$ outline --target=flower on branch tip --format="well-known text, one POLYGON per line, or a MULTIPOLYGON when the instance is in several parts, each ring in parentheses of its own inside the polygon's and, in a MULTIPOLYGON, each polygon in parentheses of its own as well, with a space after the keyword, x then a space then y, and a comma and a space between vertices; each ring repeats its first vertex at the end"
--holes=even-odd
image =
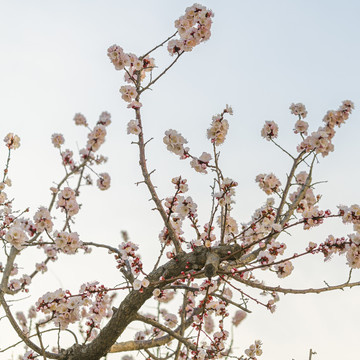
POLYGON ((295 124, 294 133, 296 134, 300 133, 301 134, 307 135, 307 131, 309 126, 308 122, 302 120, 298 120, 295 124))
POLYGON ((111 179, 109 174, 107 173, 102 173, 98 175, 100 176, 99 177, 97 181, 97 185, 100 190, 105 190, 109 189, 110 185, 110 183, 111 179))
POLYGON ((213 142, 217 146, 221 144, 224 143, 229 128, 229 124, 227 120, 223 118, 223 114, 219 114, 214 116, 213 115, 211 126, 207 131, 207 138, 211 140, 212 144, 213 142))
POLYGON ((76 125, 81 126, 88 126, 87 120, 86 119, 84 115, 80 113, 76 113, 74 117, 74 121, 76 125))
POLYGON ((97 123, 97 125, 100 125, 107 126, 111 124, 111 114, 106 111, 105 111, 100 114, 99 119, 97 123))
POLYGON ((292 103, 289 108, 291 110, 291 114, 297 115, 298 116, 304 119, 307 115, 307 112, 304 104, 300 103, 295 104, 293 103, 292 103))
POLYGON ((115 67, 116 70, 120 70, 124 69, 125 66, 129 66, 130 64, 130 59, 128 55, 124 53, 123 49, 119 46, 117 45, 113 45, 108 48, 107 52, 108 56, 115 67))
POLYGON ((266 121, 264 126, 261 132, 262 137, 269 141, 274 138, 277 138, 278 134, 278 125, 273 121, 266 121))
POLYGON ((211 28, 213 15, 212 11, 203 6, 198 4, 194 4, 186 9, 185 14, 175 21, 175 26, 178 31, 180 38, 169 41, 168 46, 168 50, 171 55, 185 51, 187 52, 192 50, 198 44, 209 39, 211 34, 211 28))
POLYGON ((61 145, 64 144, 65 140, 62 134, 55 133, 53 134, 51 139, 54 146, 54 147, 59 148, 60 148, 61 145))
POLYGON ((186 179, 182 179, 180 175, 179 177, 176 177, 171 180, 172 183, 175 184, 176 190, 178 190, 179 193, 184 193, 188 191, 188 184, 186 184, 187 180, 186 179))
POLYGON ((12 133, 8 133, 4 139, 4 143, 5 142, 7 147, 10 149, 15 149, 19 148, 20 144, 20 138, 16 135, 12 133))

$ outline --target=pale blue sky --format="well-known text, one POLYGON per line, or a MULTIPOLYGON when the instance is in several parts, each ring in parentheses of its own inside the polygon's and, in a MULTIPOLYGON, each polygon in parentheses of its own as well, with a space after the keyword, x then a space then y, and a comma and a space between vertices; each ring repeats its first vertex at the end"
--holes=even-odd
MULTIPOLYGON (((307 108, 311 130, 316 130, 327 110, 337 108, 344 99, 352 99, 360 107, 359 1, 250 0, 206 1, 200 2, 215 12, 211 39, 183 56, 173 69, 143 97, 143 112, 146 135, 154 138, 148 149, 149 165, 157 169, 153 180, 159 187, 160 197, 172 194, 171 178, 181 174, 189 180, 190 194, 200 207, 200 220, 206 221, 210 202, 209 192, 212 176, 202 176, 192 171, 188 165, 166 151, 162 141, 164 130, 175 128, 188 139, 190 148, 198 155, 211 149, 205 135, 213 114, 219 113, 228 102, 234 109, 228 140, 221 148, 224 173, 239 182, 236 212, 239 222, 248 221, 254 209, 262 205, 266 198, 253 181, 258 173, 274 171, 284 183, 289 161, 276 149, 259 136, 264 120, 275 120, 280 126, 279 142, 289 150, 295 149, 298 138, 291 132, 295 119, 287 109, 292 102, 303 102, 307 108)), ((85 142, 86 132, 73 126, 72 117, 77 112, 82 112, 93 125, 102 111, 110 111, 113 119, 102 153, 110 158, 104 169, 113 177, 112 189, 102 194, 96 188, 83 190, 84 208, 79 215, 76 229, 84 240, 106 242, 116 246, 120 239, 119 230, 128 229, 132 241, 140 244, 145 253, 150 253, 158 244, 157 237, 162 224, 151 208, 146 190, 133 184, 140 179, 136 148, 129 144, 133 139, 126 134, 126 124, 134 116, 121 99, 118 90, 123 83, 122 73, 115 71, 106 55, 107 48, 115 43, 140 56, 175 31, 173 23, 193 1, 76 1, 0 1, 0 115, 3 138, 10 130, 20 135, 22 146, 13 156, 10 173, 14 185, 10 194, 19 208, 30 206, 34 212, 38 206, 48 203, 48 188, 63 174, 57 153, 50 143, 51 133, 64 133, 67 145, 75 150, 85 142)), ((270 314, 253 304, 253 312, 236 332, 238 349, 242 351, 254 340, 260 338, 264 343, 264 359, 306 360, 310 346, 318 352, 313 360, 333 360, 354 354, 358 347, 359 330, 357 325, 359 289, 328 295, 281 298, 276 314, 270 314)), ((359 203, 358 137, 360 132, 358 109, 338 132, 334 140, 335 152, 316 166, 314 179, 330 181, 317 189, 323 196, 322 207, 336 210, 336 205, 359 203)), ((74 277, 73 268, 77 262, 76 257, 61 257, 64 261, 53 265, 48 274, 34 283, 38 293, 30 300, 35 302, 40 294, 62 286, 76 289, 84 281, 100 278, 113 284, 121 280, 112 261, 107 261, 106 253, 99 252, 83 260, 85 272, 74 277), (43 290, 43 278, 50 284, 43 290)), ((296 268, 292 279, 272 280, 275 285, 314 287, 323 285, 323 279, 332 284, 346 279, 345 258, 337 259, 324 265, 319 257, 296 268)), ((288 238, 292 249, 298 242, 302 248, 310 240, 320 242, 330 233, 345 235, 352 230, 334 221, 330 225, 288 238)), ((171 59, 164 48, 153 55, 157 64, 164 67, 171 59)), ((4 147, 0 154, 0 161, 5 161, 4 147)), ((149 265, 153 259, 150 255, 144 262, 149 265)), ((358 271, 354 271, 354 279, 359 277, 358 271)), ((5 328, 5 320, 1 320, 0 326, 5 328)), ((0 347, 4 347, 2 335, 0 347)))

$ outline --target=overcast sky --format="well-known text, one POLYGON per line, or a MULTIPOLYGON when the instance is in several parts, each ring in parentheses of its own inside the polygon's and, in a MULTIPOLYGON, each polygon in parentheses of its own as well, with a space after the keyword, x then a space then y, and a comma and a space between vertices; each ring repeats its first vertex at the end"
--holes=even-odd
MULTIPOLYGON (((190 194, 199 207, 199 218, 204 224, 209 214, 212 175, 202 176, 165 149, 162 138, 167 128, 177 129, 188 140, 190 148, 197 155, 212 149, 205 135, 213 114, 221 112, 226 103, 232 105, 234 111, 227 140, 221 148, 221 162, 224 174, 238 181, 237 202, 234 211, 239 223, 249 221, 253 211, 267 200, 254 181, 256 174, 274 171, 284 184, 290 163, 284 154, 259 136, 264 120, 275 120, 280 126, 279 142, 294 154, 298 139, 292 132, 295 120, 288 109, 291 102, 303 102, 307 108, 311 131, 317 130, 327 110, 338 108, 342 100, 349 99, 360 105, 359 1, 353 0, 334 1, 330 0, 237 0, 217 1, 205 0, 201 3, 215 12, 211 39, 184 56, 143 98, 144 131, 147 138, 154 138, 147 148, 149 167, 157 169, 153 178, 162 198, 172 194, 171 178, 181 174, 189 180, 190 194)), ((23 1, 0 1, 0 113, 2 137, 11 131, 21 136, 21 147, 13 153, 10 171, 13 186, 9 194, 18 209, 30 207, 32 216, 39 206, 49 204, 49 187, 63 175, 58 153, 51 145, 51 133, 60 132, 65 136, 66 146, 74 150, 83 147, 87 134, 85 129, 75 128, 72 120, 75 113, 82 112, 93 125, 100 113, 105 110, 111 112, 113 122, 109 128, 107 141, 102 151, 110 160, 99 170, 110 172, 113 187, 106 193, 95 188, 83 189, 82 197, 83 208, 74 227, 84 241, 99 241, 115 246, 121 241, 120 230, 128 230, 132 242, 139 243, 144 254, 144 263, 149 267, 156 256, 161 222, 153 211, 146 188, 134 184, 141 179, 135 145, 129 144, 135 139, 126 134, 126 125, 133 115, 121 98, 118 90, 123 83, 122 73, 115 70, 106 55, 107 48, 115 42, 126 51, 141 55, 175 32, 174 22, 193 1, 140 0, 136 1, 23 1)), ((312 360, 334 360, 358 353, 359 289, 352 289, 332 294, 293 296, 282 296, 274 315, 251 303, 252 313, 235 332, 238 355, 257 338, 264 342, 264 359, 307 360, 310 347, 318 352, 312 360)), ((359 112, 357 108, 346 124, 339 129, 334 140, 335 152, 317 164, 313 178, 317 181, 329 181, 318 186, 317 192, 324 195, 320 206, 336 211, 336 205, 359 203, 358 137, 360 132, 359 112)), ((76 289, 84 282, 98 279, 110 286, 122 282, 114 263, 104 251, 86 257, 63 256, 59 262, 51 265, 48 273, 34 282, 35 295, 18 305, 24 308, 44 293, 61 287, 76 289), (73 273, 79 263, 81 269, 73 273)), ((323 287, 325 281, 332 285, 347 280, 346 258, 336 258, 325 265, 319 255, 296 266, 292 278, 283 280, 274 278, 268 284, 301 287, 323 287)), ((291 249, 297 245, 303 248, 311 241, 321 242, 331 233, 339 237, 353 231, 338 221, 307 232, 299 231, 284 239, 291 249)), ((160 69, 172 60, 164 48, 153 54, 160 69)), ((0 348, 11 343, 13 337, 1 331, 0 348)), ((21 265, 30 272, 33 264, 24 252, 21 265)), ((0 161, 5 162, 7 150, 4 146, 0 153, 0 161)), ((353 280, 360 280, 357 269, 353 274, 353 280)), ((6 329, 5 320, 1 319, 0 327, 6 329)))

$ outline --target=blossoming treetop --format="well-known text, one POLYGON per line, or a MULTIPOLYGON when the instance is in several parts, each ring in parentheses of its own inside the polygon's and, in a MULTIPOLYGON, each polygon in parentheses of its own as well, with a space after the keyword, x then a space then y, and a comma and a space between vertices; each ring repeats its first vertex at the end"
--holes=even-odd
POLYGON ((318 158, 328 156, 334 149, 333 140, 336 131, 348 118, 354 106, 350 100, 343 101, 339 108, 325 113, 322 126, 310 133, 306 120, 307 112, 303 104, 291 104, 290 109, 295 118, 294 132, 299 135, 299 142, 293 150, 286 150, 277 143, 278 125, 273 121, 266 121, 261 136, 281 149, 293 161, 288 174, 282 182, 274 173, 259 174, 255 180, 268 197, 245 224, 232 216, 238 182, 223 173, 219 149, 224 143, 230 127, 229 118, 234 112, 228 104, 213 118, 206 133, 212 151, 193 154, 184 135, 173 129, 165 130, 163 142, 167 149, 182 160, 188 161, 195 172, 214 177, 208 221, 202 224, 198 217, 198 207, 192 197, 184 194, 191 190, 191 182, 182 175, 169 179, 174 187, 174 192, 163 199, 151 178, 152 172, 146 154, 147 139, 143 125, 141 96, 157 83, 183 55, 210 38, 213 12, 195 3, 175 22, 176 32, 141 56, 125 52, 118 44, 108 48, 108 56, 116 70, 123 72, 125 84, 120 89, 121 96, 135 116, 127 124, 127 131, 138 148, 142 180, 163 223, 158 239, 148 239, 160 243, 160 250, 151 268, 146 268, 141 261, 141 250, 123 231, 123 241, 116 249, 105 242, 84 242, 76 231, 76 216, 81 210, 80 191, 83 186, 92 184, 94 174, 99 190, 107 190, 110 185, 110 174, 96 172, 96 166, 107 161, 98 151, 104 142, 111 120, 110 113, 103 112, 93 128, 80 112, 74 116, 75 124, 89 129, 87 142, 77 155, 65 147, 63 134, 54 134, 51 142, 59 150, 65 174, 51 189, 49 204, 41 206, 32 218, 24 216, 30 209, 18 213, 5 193, 11 183, 9 177, 10 154, 21 145, 19 137, 11 133, 4 138, 9 153, 0 187, 1 222, 0 228, 3 245, 0 267, 2 276, 0 294, 1 308, 27 350, 21 359, 59 359, 64 360, 99 359, 109 353, 124 352, 127 359, 139 351, 145 358, 212 359, 232 356, 239 359, 254 360, 262 354, 261 342, 255 339, 242 354, 235 352, 229 330, 230 326, 238 326, 256 304, 274 312, 280 294, 317 293, 360 285, 351 281, 351 269, 360 268, 360 205, 339 206, 337 210, 321 209, 312 172, 318 158), (114 260, 114 271, 122 274, 123 282, 117 285, 101 284, 95 281, 83 283, 77 293, 62 289, 44 293, 26 315, 22 311, 14 314, 8 300, 31 290, 32 279, 42 275, 61 253, 76 256, 82 252, 87 253, 96 248, 106 248, 114 260), (269 272, 280 279, 291 275, 297 259, 307 256, 329 259, 335 253, 345 254, 350 272, 349 280, 341 284, 319 288, 295 289, 261 281, 260 269, 269 272), (305 231, 325 223, 331 217, 353 225, 353 234, 338 238, 330 235, 320 243, 299 243, 298 253, 287 252, 287 234, 295 227, 302 227, 305 231), (44 261, 27 270, 16 264, 20 254, 35 246, 44 253, 44 261), (157 69, 153 53, 166 45, 172 60, 165 69, 157 69), (73 336, 73 345, 64 350, 60 336, 65 331, 73 336), (157 314, 146 314, 142 307, 151 300, 158 303, 157 314), (47 335, 53 331, 58 332, 58 343, 49 343, 47 335), (140 330, 130 339, 129 325, 140 330), (189 238, 184 231, 187 223, 194 234, 189 238), (62 220, 54 218, 56 212, 63 215, 62 220), (259 292, 266 295, 265 300, 259 298, 259 292), (120 295, 121 300, 114 300, 115 293, 120 295))

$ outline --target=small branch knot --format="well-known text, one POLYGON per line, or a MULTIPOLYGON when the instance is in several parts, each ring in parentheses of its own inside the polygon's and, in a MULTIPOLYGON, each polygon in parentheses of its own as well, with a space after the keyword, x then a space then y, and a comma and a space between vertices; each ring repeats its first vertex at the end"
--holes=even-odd
POLYGON ((210 252, 207 256, 207 257, 204 269, 205 274, 209 279, 213 277, 216 273, 217 272, 220 261, 220 257, 215 253, 210 252))

